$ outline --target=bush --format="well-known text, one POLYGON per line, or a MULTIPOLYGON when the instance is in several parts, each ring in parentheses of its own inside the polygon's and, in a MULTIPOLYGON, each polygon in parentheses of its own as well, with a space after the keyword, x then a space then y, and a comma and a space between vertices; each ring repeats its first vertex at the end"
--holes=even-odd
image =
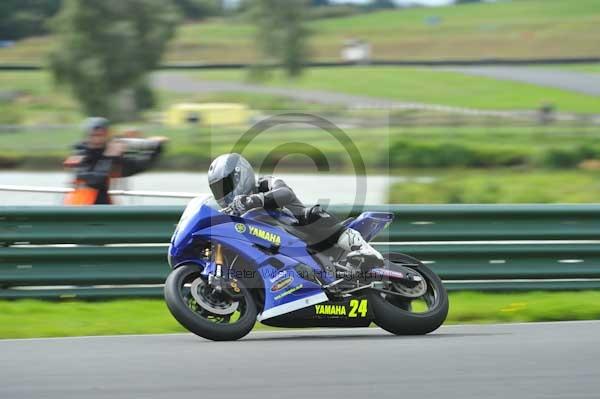
POLYGON ((32 0, 28 1, 20 0, 2 0, 0 3, 0 39, 7 40, 9 39, 14 40, 30 36, 44 34, 48 32, 47 22, 60 8, 63 0, 32 0))
POLYGON ((528 165, 532 160, 531 151, 517 147, 513 148, 481 145, 471 145, 464 143, 447 142, 427 143, 422 140, 401 140, 391 144, 389 161, 391 168, 408 167, 421 167, 425 168, 448 167, 488 167, 528 165))
POLYGON ((0 125, 16 125, 22 123, 24 118, 24 110, 16 104, 12 103, 0 103, 0 125))
POLYGON ((197 148, 174 149, 167 147, 167 149, 156 168, 174 170, 187 170, 202 171, 207 170, 212 160, 208 151, 197 148))
POLYGON ((350 5, 331 5, 329 6, 324 6, 312 7, 309 9, 308 16, 311 19, 315 19, 336 18, 350 16, 365 12, 364 10, 358 7, 350 5))
POLYGON ((56 153, 57 154, 37 154, 23 157, 18 166, 20 169, 35 170, 47 170, 58 169, 62 167, 63 162, 65 159, 65 155, 56 153))
POLYGON ((590 159, 597 159, 600 155, 600 148, 588 146, 576 146, 578 147, 566 148, 552 148, 544 152, 540 162, 541 166, 552 168, 572 168, 577 166, 583 161, 590 159))
POLYGON ((396 184, 391 187, 389 202, 394 203, 597 203, 600 196, 600 173, 588 171, 570 172, 533 172, 524 170, 519 172, 511 171, 496 171, 492 172, 472 171, 456 171, 434 175, 436 180, 432 183, 421 183, 413 182, 396 184))
POLYGON ((18 155, 8 154, 0 154, 0 169, 9 169, 18 167, 21 163, 22 163, 23 159, 22 157, 18 155))
POLYGON ((174 3, 179 9, 185 19, 197 20, 206 18, 208 17, 221 15, 223 12, 220 2, 217 0, 175 0, 174 3))

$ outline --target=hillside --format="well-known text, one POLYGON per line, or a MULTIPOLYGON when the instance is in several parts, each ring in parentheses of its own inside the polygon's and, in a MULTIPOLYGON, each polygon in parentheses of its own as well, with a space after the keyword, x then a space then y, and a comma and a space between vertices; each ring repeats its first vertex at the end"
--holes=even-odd
MULTIPOLYGON (((311 46, 312 58, 318 60, 337 60, 343 40, 351 38, 361 38, 372 43, 374 59, 445 59, 499 57, 557 57, 600 56, 600 0, 514 0, 433 8, 418 8, 362 14, 349 17, 317 20, 310 23, 312 33, 311 46)), ((168 51, 166 62, 245 62, 255 60, 256 56, 253 44, 253 27, 247 22, 229 19, 217 19, 181 26, 168 51)), ((51 37, 25 39, 13 47, 0 50, 0 63, 19 62, 41 63, 52 44, 51 37)))

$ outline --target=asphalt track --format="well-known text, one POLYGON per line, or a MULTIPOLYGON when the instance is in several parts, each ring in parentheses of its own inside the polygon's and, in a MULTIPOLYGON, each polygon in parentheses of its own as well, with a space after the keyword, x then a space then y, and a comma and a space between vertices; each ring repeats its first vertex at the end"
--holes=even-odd
POLYGON ((465 66, 463 67, 444 67, 441 69, 467 74, 488 77, 496 79, 517 81, 541 86, 557 88, 596 96, 600 96, 600 74, 544 68, 539 68, 524 66, 465 66))
MULTIPOLYGON (((291 98, 302 102, 333 105, 340 105, 353 108, 365 108, 427 110, 469 115, 487 115, 505 117, 513 117, 523 114, 521 112, 502 110, 485 110, 434 104, 399 101, 390 99, 319 90, 267 86, 241 82, 201 80, 189 77, 177 72, 163 71, 152 74, 152 85, 157 89, 189 94, 223 92, 266 94, 291 98)), ((575 71, 566 71, 547 68, 536 68, 524 66, 484 66, 482 67, 438 67, 434 69, 488 77, 496 79, 518 81, 548 87, 552 87, 596 96, 600 94, 600 74, 587 73, 575 71)))
POLYGON ((157 89, 187 94, 231 92, 236 93, 249 93, 275 95, 294 99, 301 102, 332 105, 340 105, 353 108, 398 109, 429 110, 470 115, 514 116, 514 112, 499 110, 483 110, 434 104, 398 101, 389 99, 360 95, 354 95, 321 90, 314 90, 295 88, 275 87, 241 82, 219 81, 208 81, 191 78, 176 72, 154 72, 151 77, 153 87, 157 89))
POLYGON ((434 334, 420 337, 394 337, 378 329, 256 332, 237 342, 214 343, 186 334, 144 336, 96 337, 0 341, 0 399, 37 398, 193 398, 402 398, 569 398, 600 398, 600 322, 549 323, 443 327, 434 334))

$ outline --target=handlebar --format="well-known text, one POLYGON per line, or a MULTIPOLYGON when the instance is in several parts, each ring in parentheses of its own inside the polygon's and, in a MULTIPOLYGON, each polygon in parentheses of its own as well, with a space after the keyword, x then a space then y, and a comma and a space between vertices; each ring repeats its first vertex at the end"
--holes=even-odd
POLYGON ((231 206, 227 206, 227 207, 221 209, 220 212, 230 215, 237 216, 241 216, 235 212, 231 206))
POLYGON ((227 206, 227 207, 220 209, 220 212, 233 216, 243 217, 243 216, 256 209, 259 209, 257 208, 250 209, 245 212, 242 214, 235 212, 231 206, 227 206))

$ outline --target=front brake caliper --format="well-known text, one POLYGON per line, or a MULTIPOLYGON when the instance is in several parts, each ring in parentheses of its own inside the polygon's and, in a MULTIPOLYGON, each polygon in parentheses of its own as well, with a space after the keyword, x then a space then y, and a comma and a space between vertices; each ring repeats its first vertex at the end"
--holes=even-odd
POLYGON ((237 279, 229 279, 213 275, 209 275, 209 285, 217 292, 233 299, 240 298, 244 296, 240 287, 237 279))

